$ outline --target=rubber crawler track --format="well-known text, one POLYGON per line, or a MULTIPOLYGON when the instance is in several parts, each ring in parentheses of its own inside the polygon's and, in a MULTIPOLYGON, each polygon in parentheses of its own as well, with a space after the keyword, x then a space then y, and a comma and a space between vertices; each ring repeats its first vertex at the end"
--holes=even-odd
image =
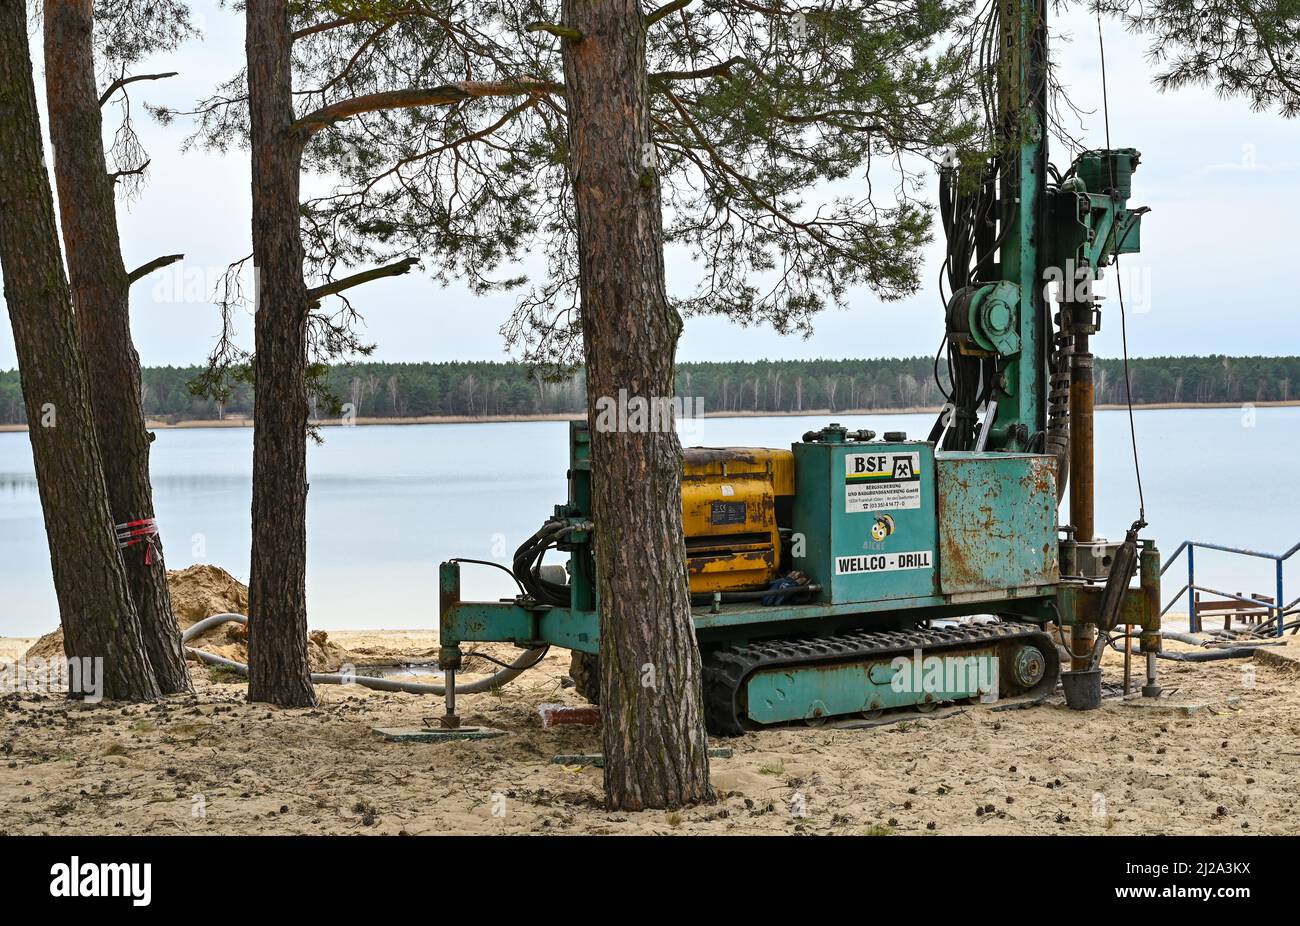
POLYGON ((1047 688, 1055 688, 1059 673, 1059 654, 1050 636, 1032 625, 1012 623, 983 623, 941 628, 918 628, 902 631, 855 631, 835 635, 786 638, 720 648, 704 653, 702 677, 706 724, 711 735, 738 736, 746 732, 744 707, 741 696, 747 680, 756 671, 782 667, 861 662, 910 654, 919 647, 925 657, 992 644, 999 648, 999 657, 1008 657, 1010 648, 1033 643, 1042 653, 1046 664, 1042 680, 1027 691, 1008 691, 1004 679, 999 688, 1001 696, 1037 694, 1047 688))

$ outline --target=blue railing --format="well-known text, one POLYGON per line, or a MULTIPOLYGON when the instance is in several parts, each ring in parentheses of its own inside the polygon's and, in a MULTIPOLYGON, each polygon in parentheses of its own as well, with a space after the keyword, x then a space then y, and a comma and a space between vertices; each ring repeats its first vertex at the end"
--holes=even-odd
POLYGON ((1187 582, 1162 609, 1162 617, 1185 592, 1188 596, 1189 624, 1191 632, 1200 632, 1202 620, 1197 612, 1196 592, 1204 592, 1267 610, 1272 616, 1269 621, 1275 624, 1274 631, 1275 635, 1281 636, 1286 628, 1285 616, 1296 612, 1300 596, 1285 605, 1284 586, 1284 563, 1300 550, 1300 542, 1281 554, 1276 554, 1195 541, 1184 541, 1166 561, 1161 570, 1162 576, 1185 551, 1187 562, 1187 582), (1276 596, 1272 602, 1197 585, 1195 575, 1196 549, 1208 550, 1258 558, 1273 561, 1275 565, 1276 596))

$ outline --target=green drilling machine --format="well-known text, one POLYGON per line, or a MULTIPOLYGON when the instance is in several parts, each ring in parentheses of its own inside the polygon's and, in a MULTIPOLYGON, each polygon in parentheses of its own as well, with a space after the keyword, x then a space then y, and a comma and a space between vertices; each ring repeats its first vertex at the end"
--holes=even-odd
MULTIPOLYGON (((714 734, 737 734, 756 726, 862 717, 900 708, 927 710, 946 702, 1041 697, 1062 683, 1070 707, 1093 708, 1100 701, 1100 654, 1122 626, 1124 645, 1145 657, 1145 696, 1157 696, 1155 658, 1160 646, 1159 554, 1151 540, 1137 540, 1140 518, 1119 542, 1098 537, 1094 531, 1093 358, 1088 345, 1102 319, 1090 282, 1119 255, 1139 251, 1142 209, 1128 204, 1140 153, 1132 148, 1083 150, 1063 172, 1048 159, 1046 4, 1041 0, 996 0, 989 41, 998 49, 993 154, 978 165, 948 164, 940 173, 939 208, 948 244, 946 322, 950 399, 925 439, 830 424, 782 448, 687 448, 683 466, 684 539, 697 640, 702 654, 706 722, 714 734), (1068 524, 1058 515, 1068 485, 1068 524), (1045 285, 1059 283, 1055 300, 1045 285)), ((548 645, 571 649, 578 690, 595 698, 599 648, 596 567, 592 544, 590 431, 586 422, 571 425, 567 500, 513 558, 520 595, 499 601, 462 601, 459 559, 440 565, 440 664, 447 674, 448 725, 455 725, 455 678, 466 643, 509 642, 524 649, 518 669, 548 645), (568 557, 565 565, 542 562, 551 550, 568 557)))

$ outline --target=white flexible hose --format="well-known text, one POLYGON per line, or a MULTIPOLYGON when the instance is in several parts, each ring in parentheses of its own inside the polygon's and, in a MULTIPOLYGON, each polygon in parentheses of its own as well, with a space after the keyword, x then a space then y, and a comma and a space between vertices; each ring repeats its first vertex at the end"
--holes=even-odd
MULTIPOLYGON (((426 695, 445 696, 446 685, 410 682, 348 674, 326 673, 311 673, 311 681, 317 684, 355 684, 376 690, 403 692, 426 695)), ((466 684, 457 684, 454 689, 456 694, 475 694, 494 689, 512 680, 538 663, 546 648, 527 650, 508 666, 485 678, 466 684)), ((187 643, 207 631, 226 622, 232 622, 247 625, 248 617, 235 613, 220 613, 199 621, 182 633, 182 644, 187 643)), ((219 666, 246 676, 249 666, 230 659, 187 646, 187 652, 209 665, 219 666)))

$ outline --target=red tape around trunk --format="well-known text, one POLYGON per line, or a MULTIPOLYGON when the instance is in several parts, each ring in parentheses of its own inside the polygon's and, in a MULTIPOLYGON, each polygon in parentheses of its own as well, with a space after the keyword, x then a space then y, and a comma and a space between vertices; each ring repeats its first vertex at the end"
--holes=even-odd
POLYGON ((156 520, 152 518, 129 521, 115 526, 118 547, 123 550, 142 543, 145 547, 144 562, 146 566, 152 566, 156 554, 161 559, 161 552, 158 548, 159 531, 156 520))

